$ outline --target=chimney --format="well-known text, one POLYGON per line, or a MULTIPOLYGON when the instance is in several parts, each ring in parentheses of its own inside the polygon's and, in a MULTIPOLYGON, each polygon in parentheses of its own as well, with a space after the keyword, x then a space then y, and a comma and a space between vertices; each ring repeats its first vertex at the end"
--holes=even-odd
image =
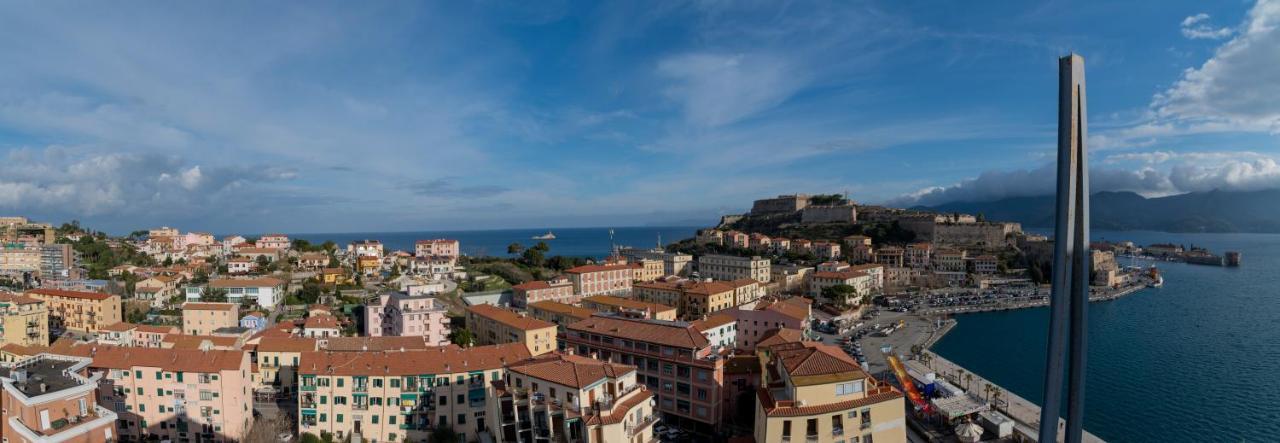
POLYGON ((575 348, 571 346, 566 346, 565 353, 567 355, 571 355, 569 356, 575 355, 575 348))
POLYGON ((41 393, 46 393, 47 391, 47 384, 43 382, 42 381, 39 385, 39 389, 41 393))

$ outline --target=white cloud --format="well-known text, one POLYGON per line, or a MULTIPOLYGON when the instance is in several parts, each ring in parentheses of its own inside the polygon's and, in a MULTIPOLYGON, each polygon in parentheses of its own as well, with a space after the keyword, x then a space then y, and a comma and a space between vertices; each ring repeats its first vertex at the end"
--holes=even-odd
MULTIPOLYGON (((1147 163, 1136 168, 1092 167, 1090 173, 1091 192, 1112 191, 1131 191, 1150 197, 1192 192, 1203 192, 1212 190, 1245 191, 1280 188, 1280 166, 1274 158, 1253 152, 1233 153, 1175 153, 1164 151, 1110 155, 1104 163, 1135 161, 1147 163)), ((925 205, 929 206, 958 201, 989 201, 1012 197, 1050 195, 1055 192, 1056 166, 1051 163, 1034 169, 984 172, 976 177, 964 180, 949 186, 932 186, 891 199, 888 204, 903 206, 925 205)))
MULTIPOLYGON (((1280 101, 1273 99, 1280 95, 1280 33, 1280 0, 1258 0, 1240 27, 1239 34, 1215 50, 1213 56, 1198 68, 1187 69, 1174 85, 1155 97, 1152 106, 1155 116, 1164 123, 1174 122, 1185 128, 1201 131, 1231 130, 1280 132, 1280 101)), ((1193 26, 1202 25, 1204 20, 1194 16, 1187 18, 1193 26)))
POLYGON ((674 83, 664 92, 667 97, 681 104, 687 119, 694 125, 712 127, 734 122, 780 104, 805 84, 804 74, 798 71, 783 57, 765 53, 743 54, 719 54, 693 53, 666 58, 659 63, 658 71, 661 76, 671 79, 674 83))
POLYGON ((1216 40, 1230 37, 1235 31, 1229 27, 1215 28, 1210 24, 1206 22, 1211 18, 1207 13, 1200 13, 1195 15, 1186 17, 1181 23, 1181 31, 1184 37, 1191 39, 1211 39, 1216 40))

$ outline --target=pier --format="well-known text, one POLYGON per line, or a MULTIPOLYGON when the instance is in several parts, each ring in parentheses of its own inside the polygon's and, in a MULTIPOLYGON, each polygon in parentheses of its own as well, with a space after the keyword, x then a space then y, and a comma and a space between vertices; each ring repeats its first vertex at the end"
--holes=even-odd
MULTIPOLYGON (((1015 303, 1008 303, 989 305, 931 308, 922 310, 918 314, 925 315, 954 314, 988 312, 1032 308, 1048 306, 1049 300, 1047 296, 1039 300, 1015 303)), ((1104 291, 1091 294, 1089 298, 1090 302, 1108 301, 1118 299, 1148 288, 1145 283, 1131 285, 1116 289, 1108 289, 1104 291)))
MULTIPOLYGON (((1037 437, 1039 426, 1040 407, 1034 403, 1025 399, 1010 391, 930 351, 926 350, 922 353, 929 356, 920 362, 934 371, 938 376, 959 387, 985 386, 987 383, 1002 390, 998 404, 993 404, 992 408, 1004 414, 1016 422, 1014 433, 1018 441, 1037 441, 1037 437), (968 379, 967 375, 972 375, 972 379, 968 379), (966 376, 961 381, 961 374, 966 376)), ((1100 442, 1104 441, 1085 430, 1082 441, 1089 442, 1100 442)), ((1060 419, 1059 426, 1065 426, 1065 420, 1060 419)), ((969 394, 981 399, 981 395, 971 393, 969 394)), ((1062 441, 1063 433, 1059 433, 1059 441, 1062 441)))

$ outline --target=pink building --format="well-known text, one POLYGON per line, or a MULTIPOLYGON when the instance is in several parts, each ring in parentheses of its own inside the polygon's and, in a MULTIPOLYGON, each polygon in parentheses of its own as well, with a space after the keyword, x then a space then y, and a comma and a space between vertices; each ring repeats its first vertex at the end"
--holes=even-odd
POLYGON ((366 305, 366 336, 420 336, 430 345, 447 345, 450 321, 447 315, 447 307, 434 297, 424 296, 408 296, 401 293, 393 293, 380 296, 377 304, 366 305))
POLYGON ((86 369, 91 359, 41 354, 17 363, 8 363, 0 367, 0 381, 3 385, 0 396, 6 420, 0 428, 0 434, 5 442, 65 442, 100 443, 116 441, 115 426, 118 415, 97 405, 96 394, 101 373, 90 374, 86 369))
POLYGON ((530 304, 542 301, 554 301, 569 304, 576 304, 581 297, 575 296, 574 285, 569 279, 561 277, 545 281, 533 281, 522 283, 513 287, 513 293, 512 304, 516 307, 526 307, 530 304))
POLYGON ((729 231, 724 234, 724 244, 727 246, 743 248, 748 248, 750 244, 750 239, 748 234, 737 231, 729 231))
POLYGON ((255 244, 259 247, 264 248, 287 249, 291 248, 291 241, 285 234, 267 234, 258 239, 255 244))
POLYGON ((419 257, 430 256, 438 256, 457 257, 460 253, 460 241, 452 239, 431 239, 429 240, 418 240, 415 244, 415 255, 419 257))
POLYGON ((803 297, 794 297, 782 300, 763 299, 753 307, 742 309, 734 309, 723 311, 737 319, 736 344, 739 350, 754 350, 760 341, 770 336, 769 331, 780 328, 784 328, 803 331, 807 329, 811 315, 811 300, 803 297))
POLYGON ((812 249, 815 256, 822 259, 834 259, 840 257, 841 253, 841 247, 839 243, 822 241, 812 243, 812 249))
POLYGON ((117 430, 120 437, 136 441, 152 436, 161 440, 226 442, 243 440, 253 423, 251 391, 251 360, 248 352, 225 350, 186 350, 100 346, 96 347, 80 346, 76 349, 92 358, 90 370, 103 372, 106 376, 99 384, 98 401, 118 415, 117 430))
POLYGON ((609 264, 607 265, 588 265, 575 267, 565 271, 573 285, 575 293, 579 296, 584 297, 596 295, 616 295, 625 296, 631 293, 634 272, 628 264, 609 264))

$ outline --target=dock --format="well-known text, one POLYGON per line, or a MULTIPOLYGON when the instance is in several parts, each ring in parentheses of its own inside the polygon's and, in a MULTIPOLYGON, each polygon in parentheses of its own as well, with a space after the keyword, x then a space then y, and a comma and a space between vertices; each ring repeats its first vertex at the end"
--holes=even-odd
MULTIPOLYGON (((1037 441, 1039 425, 1040 407, 1010 391, 1001 387, 1001 404, 994 406, 997 410, 1015 421, 1015 434, 1019 437, 1019 441, 1037 441)), ((926 350, 928 366, 939 376, 962 388, 966 386, 965 380, 960 380, 960 374, 970 374, 974 377, 967 383, 968 387, 982 387, 989 383, 994 387, 1000 386, 942 357, 931 351, 926 350)), ((1101 442, 1105 441, 1085 430, 1081 439, 1085 442, 1101 442)), ((1065 432, 1059 432, 1057 441, 1063 441, 1065 432)), ((1059 419, 1060 429, 1065 429, 1065 420, 1059 419)))

